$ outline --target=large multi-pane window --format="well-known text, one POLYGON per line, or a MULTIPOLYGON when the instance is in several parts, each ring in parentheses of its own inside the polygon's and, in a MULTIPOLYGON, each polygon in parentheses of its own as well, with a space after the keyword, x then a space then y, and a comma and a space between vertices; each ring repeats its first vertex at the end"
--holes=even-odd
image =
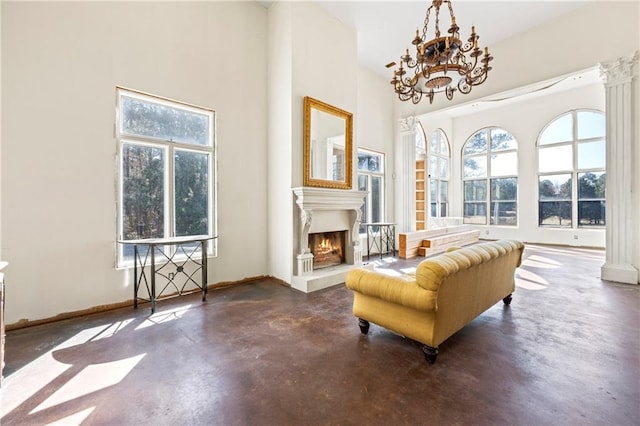
POLYGON ((479 130, 468 139, 463 148, 463 185, 464 223, 471 224, 517 226, 518 167, 517 142, 510 133, 500 128, 492 127, 479 130))
MULTIPOLYGON (((215 114, 213 110, 205 109, 117 87, 117 120, 116 133, 118 145, 119 182, 118 201, 118 240, 127 240, 187 236, 213 235, 215 231, 214 172, 214 150, 215 114)), ((124 265, 133 260, 127 246, 118 250, 118 265, 124 265)))
POLYGON ((429 144, 429 165, 428 170, 430 194, 430 217, 444 217, 448 216, 448 190, 450 154, 449 144, 445 134, 441 129, 436 129, 432 134, 429 144))
POLYGON ((605 166, 606 152, 605 129, 605 115, 601 112, 589 110, 576 110, 565 113, 549 123, 541 133, 538 142, 538 218, 540 226, 575 228, 580 227, 601 227, 605 225, 605 191, 606 173, 605 166))
MULTIPOLYGON (((358 170, 357 174, 358 182, 358 191, 368 191, 362 210, 362 215, 361 219, 363 223, 375 223, 384 221, 384 184, 385 162, 385 154, 365 149, 358 149, 358 170)), ((361 226, 359 232, 364 234, 366 231, 365 227, 361 226)))

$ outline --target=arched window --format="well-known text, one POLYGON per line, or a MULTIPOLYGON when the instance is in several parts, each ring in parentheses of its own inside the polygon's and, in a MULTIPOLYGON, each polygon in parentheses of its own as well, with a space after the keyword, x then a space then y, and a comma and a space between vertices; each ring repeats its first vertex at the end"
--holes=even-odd
POLYGON ((436 129, 432 134, 429 143, 429 165, 428 170, 430 194, 430 217, 444 217, 448 216, 448 189, 450 170, 450 152, 448 140, 444 131, 440 129, 436 129))
POLYGON ((493 127, 480 130, 471 136, 466 142, 463 148, 463 171, 464 223, 471 224, 517 226, 518 159, 517 150, 517 142, 510 133, 500 128, 493 127))
POLYGON ((606 173, 605 166, 606 152, 605 129, 605 115, 601 112, 589 110, 574 110, 561 115, 548 124, 540 134, 538 141, 538 180, 539 184, 538 201, 538 220, 540 226, 571 228, 582 227, 603 227, 605 223, 605 191, 606 173))

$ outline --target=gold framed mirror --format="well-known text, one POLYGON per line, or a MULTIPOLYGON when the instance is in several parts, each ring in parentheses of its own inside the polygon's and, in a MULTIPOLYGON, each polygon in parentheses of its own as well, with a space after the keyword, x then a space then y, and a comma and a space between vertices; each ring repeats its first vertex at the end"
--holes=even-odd
POLYGON ((351 113, 307 96, 304 101, 304 186, 343 189, 352 189, 352 147, 353 117, 351 113))

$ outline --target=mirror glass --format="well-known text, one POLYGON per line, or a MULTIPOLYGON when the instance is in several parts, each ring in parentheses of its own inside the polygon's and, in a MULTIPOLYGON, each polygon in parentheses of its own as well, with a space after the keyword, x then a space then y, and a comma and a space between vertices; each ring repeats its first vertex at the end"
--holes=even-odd
POLYGON ((304 97, 304 186, 310 186, 343 189, 351 189, 352 183, 352 114, 333 106, 309 97, 304 97))

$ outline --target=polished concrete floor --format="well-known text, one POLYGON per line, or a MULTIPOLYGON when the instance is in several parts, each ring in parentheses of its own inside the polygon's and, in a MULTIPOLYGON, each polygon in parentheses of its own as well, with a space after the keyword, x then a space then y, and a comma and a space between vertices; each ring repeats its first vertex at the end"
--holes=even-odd
MULTIPOLYGON (((43 425, 48 423, 99 425, 410 425, 435 424, 458 425, 627 425, 640 424, 640 286, 603 282, 599 278, 603 257, 602 251, 528 245, 522 267, 517 272, 517 287, 511 307, 499 303, 440 345, 440 354, 435 365, 426 364, 419 344, 373 325, 367 337, 361 334, 351 310, 352 295, 342 284, 307 295, 268 279, 214 291, 203 304, 197 295, 162 301, 152 317, 146 304, 136 311, 129 308, 7 332, 5 379, 1 391, 1 425, 43 425)), ((387 259, 375 262, 378 268, 404 272, 415 266, 415 262, 387 259)))

